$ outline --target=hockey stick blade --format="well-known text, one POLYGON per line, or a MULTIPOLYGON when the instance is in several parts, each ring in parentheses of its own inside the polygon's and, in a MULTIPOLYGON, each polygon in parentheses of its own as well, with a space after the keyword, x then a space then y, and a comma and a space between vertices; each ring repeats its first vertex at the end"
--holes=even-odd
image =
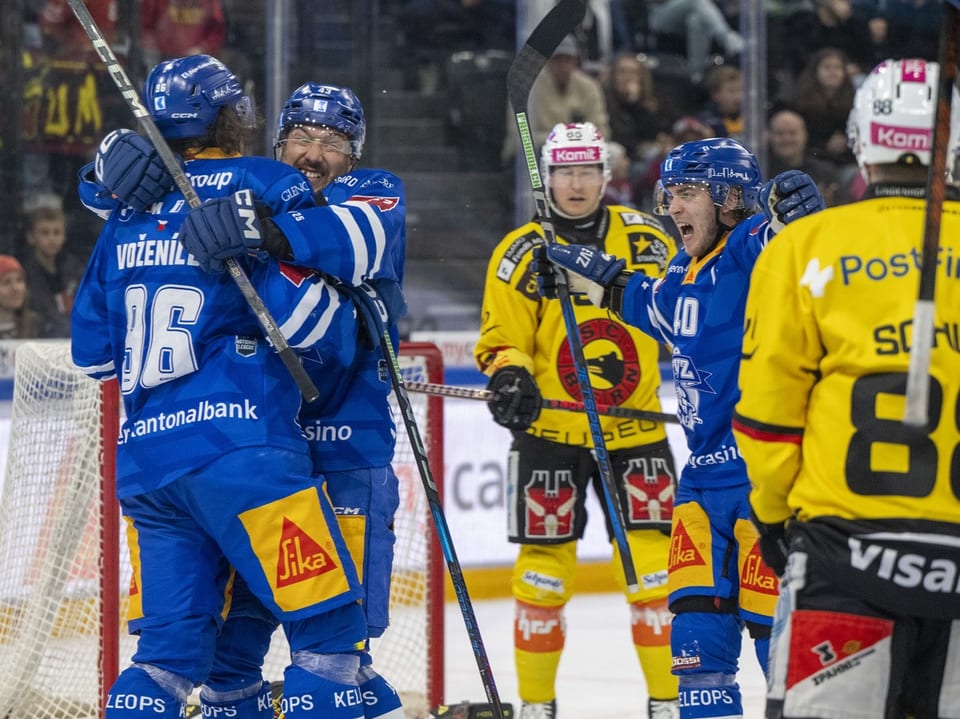
MULTIPOLYGON (((176 184, 191 208, 200 206, 200 199, 149 112, 144 106, 125 71, 82 0, 68 0, 70 7, 86 33, 98 55, 106 66, 109 74, 134 115, 141 125, 176 184)), ((235 258, 227 258, 225 264, 229 273, 292 377, 305 400, 310 403, 319 397, 319 392, 303 367, 296 353, 289 345, 266 306, 240 265, 235 258)))
MULTIPOLYGON (((405 385, 409 391, 419 393, 450 398, 456 398, 483 401, 489 401, 494 396, 490 390, 425 382, 407 381, 405 385)), ((602 415, 647 421, 667 423, 679 423, 678 418, 672 414, 634 409, 612 405, 597 405, 597 412, 602 415)), ((586 412, 584 404, 576 401, 541 398, 541 408, 546 409, 576 412, 586 412)))
POLYGON ((930 364, 934 339, 934 302, 943 204, 946 196, 947 157, 950 133, 952 100, 957 74, 957 36, 960 31, 960 9, 956 2, 945 2, 944 7, 944 20, 942 24, 938 59, 940 70, 935 118, 932 136, 931 160, 927 186, 924 230, 918 296, 914 309, 912 338, 907 376, 903 424, 913 427, 925 427, 929 421, 930 364))
MULTIPOLYGON (((585 16, 585 4, 580 0, 561 0, 544 17, 533 31, 527 43, 522 47, 507 73, 508 94, 513 110, 538 216, 546 242, 553 243, 556 238, 537 161, 527 114, 527 103, 532 86, 548 60, 562 40, 575 29, 585 16)), ((596 405, 578 323, 566 283, 560 282, 557 292, 572 357, 593 443, 596 460, 602 478, 603 494, 614 536, 621 560, 628 593, 639 590, 639 583, 625 529, 624 516, 596 405)))

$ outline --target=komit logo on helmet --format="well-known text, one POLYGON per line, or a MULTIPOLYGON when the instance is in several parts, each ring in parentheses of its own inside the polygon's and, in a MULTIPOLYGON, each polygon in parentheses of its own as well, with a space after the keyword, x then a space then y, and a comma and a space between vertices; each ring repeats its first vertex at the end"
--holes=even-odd
POLYGON ((552 150, 552 164, 598 164, 602 162, 599 147, 557 148, 552 150))
POLYGON ((328 101, 315 99, 312 102, 312 111, 317 112, 327 112, 328 101))
POLYGON ((898 150, 911 151, 929 151, 931 147, 931 128, 916 128, 892 126, 873 122, 870 126, 870 139, 873 144, 898 150))

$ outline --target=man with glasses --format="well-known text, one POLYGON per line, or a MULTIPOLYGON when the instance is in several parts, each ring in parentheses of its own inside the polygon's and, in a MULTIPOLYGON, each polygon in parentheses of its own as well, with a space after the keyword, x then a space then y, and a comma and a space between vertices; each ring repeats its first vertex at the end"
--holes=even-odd
MULTIPOLYGON (((391 466, 396 432, 388 400, 391 388, 380 343, 387 332, 396 347, 399 337, 396 322, 405 310, 401 288, 405 247, 405 191, 399 178, 386 170, 357 168, 364 147, 366 124, 362 105, 350 88, 308 82, 291 93, 278 118, 274 156, 300 170, 310 182, 318 204, 305 213, 259 217, 255 240, 245 236, 231 198, 209 202, 189 213, 192 221, 179 239, 205 270, 220 271, 224 258, 264 252, 285 261, 314 268, 339 281, 338 288, 353 298, 366 325, 352 381, 342 383, 340 395, 327 402, 304 405, 299 417, 308 439, 316 473, 323 472, 325 489, 335 507, 353 557, 363 557, 361 576, 369 637, 381 637, 388 624, 389 595, 394 543, 393 518, 399 503, 398 480, 391 466)), ((262 663, 276 623, 241 585, 235 588, 233 608, 219 636, 216 662, 200 698, 205 705, 209 696, 230 696, 231 688, 259 683, 262 663)), ((152 148, 124 149, 124 155, 100 157, 106 186, 121 198, 149 205, 152 184, 164 185, 145 171, 152 148)), ((399 697, 385 679, 372 669, 369 651, 363 651, 358 679, 366 719, 396 719, 404 717, 399 697)), ((235 719, 270 719, 273 709, 239 698, 230 708, 235 719)), ((325 373, 323 365, 304 363, 308 372, 325 373)), ((224 707, 222 703, 204 708, 205 717, 224 707)))
MULTIPOLYGON (((554 719, 557 710, 556 675, 564 643, 564 607, 573 594, 577 546, 586 526, 585 500, 590 485, 599 494, 603 492, 586 415, 540 408, 540 391, 551 397, 581 400, 559 305, 539 297, 530 265, 535 247, 543 243, 543 231, 536 218, 506 235, 492 253, 486 277, 480 338, 474 352, 479 368, 489 375, 490 407, 495 421, 513 432, 508 474, 509 540, 520 545, 511 585, 516 603, 514 643, 522 719, 554 719)), ((663 424, 604 416, 601 420, 618 485, 618 501, 625 509, 627 535, 641 587, 628 595, 632 638, 646 681, 651 719, 676 717, 677 682, 670 672, 670 614, 667 608, 667 560, 676 471, 663 424)), ((575 247, 592 247, 630 257, 630 267, 660 278, 677 248, 658 219, 626 206, 601 205, 610 170, 606 141, 591 122, 555 125, 542 148, 542 168, 558 242, 575 247)), ((660 412, 658 343, 605 311, 580 300, 575 308, 597 403, 660 412)), ((626 588, 618 552, 614 549, 612 567, 625 594, 626 588)))
POLYGON ((772 619, 778 591, 778 578, 762 560, 757 530, 751 521, 748 476, 730 427, 739 392, 737 381, 744 332, 744 309, 752 268, 763 247, 783 224, 822 209, 824 203, 811 177, 793 169, 763 185, 757 159, 744 147, 728 137, 687 142, 671 150, 662 163, 656 198, 656 214, 671 216, 683 245, 660 280, 631 269, 628 261, 589 247, 551 245, 537 261, 538 283, 546 294, 554 294, 557 280, 553 264, 566 271, 571 291, 586 294, 591 301, 670 347, 680 423, 684 429, 690 453, 680 478, 673 515, 669 575, 669 606, 674 615, 672 630, 673 671, 679 678, 680 716, 686 719, 744 716, 737 674, 744 626, 749 630, 759 662, 766 673, 772 619))

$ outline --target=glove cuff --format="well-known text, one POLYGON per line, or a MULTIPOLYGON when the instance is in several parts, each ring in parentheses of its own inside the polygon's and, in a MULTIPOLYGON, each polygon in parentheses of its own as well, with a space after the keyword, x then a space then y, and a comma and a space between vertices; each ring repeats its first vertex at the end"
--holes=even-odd
POLYGON ((294 257, 292 249, 288 240, 276 223, 269 217, 261 217, 260 222, 263 239, 260 249, 266 252, 270 255, 282 261, 292 261, 294 257))
POLYGON ((609 309, 618 315, 622 315, 623 301, 627 284, 633 272, 621 271, 605 289, 604 293, 602 306, 609 309))

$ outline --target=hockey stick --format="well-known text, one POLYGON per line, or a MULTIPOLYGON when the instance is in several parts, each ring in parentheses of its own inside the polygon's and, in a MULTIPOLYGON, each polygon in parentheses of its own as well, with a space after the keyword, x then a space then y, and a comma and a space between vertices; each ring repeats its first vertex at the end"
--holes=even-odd
MULTIPOLYGON (((444 397, 486 401, 492 400, 493 394, 490 390, 425 382, 407 381, 405 384, 408 391, 444 397)), ((611 405, 597 405, 597 410, 600 415, 619 417, 644 421, 677 423, 679 421, 675 415, 664 413, 640 410, 611 405)), ((541 398, 541 408, 547 409, 578 412, 582 412, 586 409, 583 403, 573 401, 541 398)))
POLYGON ((407 391, 389 329, 375 299, 362 288, 340 288, 352 298, 365 319, 364 324, 374 344, 380 344, 387 365, 392 387, 409 440, 442 551, 476 661, 487 700, 494 709, 494 719, 504 719, 504 711, 467 587, 461 565, 457 556, 452 536, 445 515, 442 502, 407 391))
MULTIPOLYGON (((197 194, 152 117, 142 103, 130 80, 82 0, 68 0, 70 6, 128 105, 140 123, 191 209, 202 204, 197 194)), ((288 344, 262 300, 235 258, 229 258, 224 261, 227 269, 295 382, 305 400, 312 403, 319 395, 318 391, 293 350, 288 344)))
MULTIPOLYGON (((528 98, 535 80, 556 48, 585 16, 585 3, 581 0, 560 0, 537 25, 511 65, 507 73, 508 95, 513 109, 541 226, 547 243, 554 243, 556 239, 544 188, 538 169, 527 113, 528 98)), ((591 384, 579 328, 566 283, 561 279, 557 289, 569 346, 576 370, 577 378, 593 441, 596 459, 603 481, 605 500, 623 567, 628 592, 635 592, 640 587, 624 528, 625 524, 610 460, 608 455, 591 384)))
POLYGON ((947 0, 944 4, 945 17, 942 21, 938 61, 940 74, 935 118, 932 135, 930 171, 928 175, 926 209, 918 294, 913 317, 913 338, 910 350, 903 424, 920 428, 928 423, 929 373, 934 335, 934 299, 942 210, 946 192, 946 165, 950 131, 952 95, 957 74, 957 35, 960 30, 960 10, 957 6, 957 0, 947 0))

